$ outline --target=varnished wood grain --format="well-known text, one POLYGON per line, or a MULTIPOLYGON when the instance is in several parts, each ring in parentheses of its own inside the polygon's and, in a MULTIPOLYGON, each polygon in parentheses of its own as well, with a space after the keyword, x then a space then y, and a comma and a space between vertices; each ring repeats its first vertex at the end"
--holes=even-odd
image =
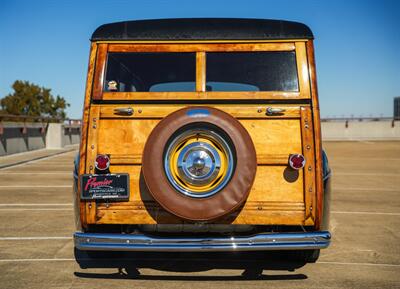
POLYGON ((82 224, 129 224, 182 223, 183 221, 167 212, 151 198, 140 175, 142 153, 147 137, 160 120, 176 110, 187 106, 182 104, 172 104, 176 100, 220 100, 226 103, 209 105, 225 111, 238 119, 250 134, 256 147, 258 168, 254 185, 243 208, 217 221, 222 223, 278 225, 314 225, 318 228, 322 213, 322 177, 319 115, 312 42, 300 42, 258 43, 235 43, 148 44, 106 44, 92 45, 87 82, 82 134, 80 174, 93 172, 94 160, 97 153, 106 153, 111 155, 111 173, 130 173, 131 196, 128 202, 112 203, 108 204, 92 202, 81 202, 82 224), (205 63, 206 51, 296 51, 296 60, 299 78, 299 92, 205 92, 205 63), (196 52, 197 67, 196 72, 196 92, 135 92, 129 93, 103 92, 104 69, 107 51, 118 52, 138 51, 161 52, 175 51, 196 52), (292 153, 303 153, 308 161, 305 170, 297 173, 287 167, 288 156, 292 153), (277 103, 266 105, 250 104, 255 99, 282 100, 304 100, 304 105, 287 102, 283 104, 277 103), (130 104, 90 104, 91 94, 95 100, 124 100, 130 104), (131 106, 135 112, 130 116, 115 115, 114 108, 131 106), (281 115, 269 116, 265 114, 267 106, 286 109, 281 115), (172 101, 168 104, 135 104, 136 100, 155 100, 172 101), (244 100, 247 104, 229 104, 229 100, 244 100), (312 98, 312 107, 306 102, 312 98), (96 54, 97 58, 96 69, 94 66, 96 54), (313 166, 309 172, 307 165, 313 166), (307 122, 308 128, 304 129, 307 122))
MULTIPOLYGON (((97 45, 92 43, 90 52, 88 68, 86 84, 83 112, 82 118, 81 141, 79 151, 80 160, 78 172, 80 176, 85 173, 86 167, 87 133, 88 135, 88 124, 90 109, 90 103, 92 88, 92 84, 94 72, 94 68, 97 51, 97 45)), ((78 178, 78 189, 76 198, 79 203, 80 213, 79 219, 80 219, 81 226, 86 227, 86 206, 85 202, 81 202, 80 197, 80 178, 78 178)))
POLYGON ((274 154, 279 155, 288 155, 295 152, 301 152, 301 147, 300 124, 299 120, 293 119, 284 119, 280 120, 276 119, 260 120, 250 120, 244 119, 239 121, 246 129, 252 138, 256 151, 257 155, 270 155, 274 154))
MULTIPOLYGON (((258 154, 257 157, 257 164, 260 165, 287 165, 288 163, 288 154, 258 154)), ((142 155, 140 154, 135 154, 129 153, 131 154, 109 154, 111 159, 112 164, 127 165, 138 165, 142 164, 142 155)))
POLYGON ((303 170, 304 176, 304 184, 305 206, 305 225, 314 225, 315 220, 316 204, 315 196, 316 196, 315 189, 315 168, 314 145, 313 126, 311 109, 303 107, 301 109, 301 124, 302 138, 303 154, 306 160, 305 166, 303 170))
MULTIPOLYGON (((95 172, 94 167, 95 161, 97 154, 99 145, 98 142, 98 135, 100 119, 99 117, 100 113, 100 108, 97 106, 92 106, 90 109, 90 116, 88 122, 89 129, 87 139, 86 164, 86 172, 90 174, 94 174, 95 172)), ((86 221, 89 225, 95 223, 96 209, 96 201, 86 201, 86 221)))
MULTIPOLYGON (((97 146, 98 153, 116 155, 131 155, 134 159, 138 160, 143 152, 144 146, 149 135, 153 129, 158 123, 160 119, 101 119, 99 124, 97 146)), ((257 155, 263 156, 264 155, 269 156, 273 155, 282 156, 294 153, 301 153, 302 149, 301 144, 300 120, 296 119, 270 119, 266 120, 260 119, 239 119, 250 135, 256 148, 257 155)))
MULTIPOLYGON (((238 92, 234 91, 230 92, 222 92, 212 91, 210 92, 104 92, 102 98, 104 100, 133 100, 131 101, 140 100, 205 100, 209 99, 216 100, 244 100, 267 99, 271 100, 288 99, 302 99, 299 92, 266 91, 248 91, 238 92)), ((309 96, 304 96, 304 99, 309 99, 309 96)))
POLYGON ((104 80, 105 67, 106 63, 107 55, 108 44, 99 44, 97 51, 97 54, 95 66, 95 72, 93 84, 93 93, 92 98, 98 100, 102 99, 103 86, 104 80))
MULTIPOLYGON (((254 185, 243 208, 235 217, 233 223, 256 224, 303 224, 304 218, 304 198, 302 190, 303 186, 303 179, 300 173, 298 178, 287 181, 285 177, 286 166, 262 166, 258 168, 254 185)), ((140 180, 140 166, 111 166, 110 171, 114 173, 128 172, 131 177, 130 183, 131 191, 129 202, 110 203, 108 204, 100 203, 96 217, 96 223, 143 224, 166 223, 180 223, 182 221, 166 212, 163 208, 154 201, 145 186, 143 180, 140 180)), ((227 223, 230 218, 229 215, 225 221, 218 221, 227 223)))
POLYGON ((309 66, 309 71, 311 86, 312 101, 313 115, 314 133, 315 147, 316 169, 316 199, 317 204, 316 213, 316 219, 315 226, 317 230, 321 229, 321 224, 323 217, 324 212, 323 211, 324 198, 323 185, 322 157, 322 139, 321 132, 320 113, 318 95, 316 72, 316 68, 314 52, 313 44, 312 40, 307 42, 307 55, 309 66))
POLYGON ((155 119, 134 119, 130 120, 118 119, 102 119, 99 126, 98 145, 98 153, 107 153, 112 155, 119 154, 131 155, 136 156, 140 155, 141 157, 147 139, 154 127, 158 124, 159 120, 155 119))
POLYGON ((207 91, 206 90, 206 53, 204 52, 197 52, 196 55, 196 91, 201 92, 207 91))
MULTIPOLYGON (((204 104, 207 106, 213 107, 224 111, 230 114, 236 118, 243 119, 257 118, 268 119, 293 118, 300 118, 300 107, 292 104, 277 104, 259 105, 243 104, 239 105, 221 104, 217 105, 213 104, 204 104), (284 109, 284 112, 276 115, 267 115, 266 112, 267 107, 284 109)), ((163 104, 152 105, 140 104, 142 105, 130 104, 113 105, 111 104, 102 104, 100 107, 100 118, 119 118, 123 119, 142 118, 148 118, 161 119, 175 111, 189 106, 190 105, 172 104, 161 105, 163 104), (126 108, 128 107, 133 109, 133 114, 129 116, 116 114, 114 109, 121 108, 126 108)))
POLYGON ((189 40, 111 40, 113 41, 106 40, 96 41, 97 44, 105 43, 110 44, 197 44, 201 43, 210 44, 221 43, 225 44, 246 43, 294 43, 300 41, 304 41, 304 39, 263 39, 259 40, 255 39, 247 40, 239 40, 235 39, 229 40, 193 40, 187 39, 189 40))
MULTIPOLYGON (((302 225, 304 217, 304 210, 292 211, 276 210, 272 211, 264 210, 249 210, 245 208, 239 212, 241 213, 235 213, 226 217, 226 218, 218 220, 212 223, 219 224, 236 224, 261 225, 302 225)), ((186 222, 170 214, 158 206, 157 208, 151 210, 151 214, 144 210, 137 210, 132 213, 132 211, 126 210, 114 210, 110 209, 98 210, 97 215, 97 220, 96 224, 121 224, 122 220, 126 224, 182 224, 186 222)))
POLYGON ((288 43, 238 43, 228 44, 220 43, 198 44, 113 44, 109 44, 109 52, 214 52, 247 51, 293 51, 295 47, 294 43, 290 42, 288 43))
POLYGON ((162 44, 158 45, 146 44, 109 44, 105 43, 99 44, 94 82, 93 99, 116 100, 149 100, 200 99, 279 99, 283 98, 288 99, 306 99, 310 98, 308 75, 307 66, 306 50, 303 42, 295 42, 297 44, 291 43, 263 43, 209 44, 162 44), (197 92, 103 92, 104 72, 107 52, 180 52, 199 52, 196 57, 200 64, 205 63, 205 52, 211 51, 292 51, 296 49, 296 59, 299 70, 299 82, 300 92, 294 92, 269 91, 229 92, 205 92, 205 65, 196 68, 196 87, 197 92))
POLYGON ((300 94, 300 98, 310 98, 310 87, 308 69, 307 55, 306 51, 306 47, 304 42, 296 42, 296 57, 298 76, 300 94))

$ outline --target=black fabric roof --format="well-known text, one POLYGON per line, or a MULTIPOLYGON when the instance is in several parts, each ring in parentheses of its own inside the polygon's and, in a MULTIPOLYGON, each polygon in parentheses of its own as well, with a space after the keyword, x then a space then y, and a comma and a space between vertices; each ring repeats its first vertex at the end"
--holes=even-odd
POLYGON ((313 39, 313 35, 309 27, 304 24, 290 21, 259 19, 223 18, 184 18, 180 19, 166 19, 129 21, 105 24, 96 29, 91 38, 92 41, 109 40, 211 40, 269 40, 292 39, 313 39))

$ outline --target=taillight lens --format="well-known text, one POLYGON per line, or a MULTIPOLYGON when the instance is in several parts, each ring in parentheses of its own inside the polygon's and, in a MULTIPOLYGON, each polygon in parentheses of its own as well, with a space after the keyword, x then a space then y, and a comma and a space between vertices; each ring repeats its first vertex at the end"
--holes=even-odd
POLYGON ((110 165, 110 159, 108 155, 97 155, 96 159, 95 160, 95 166, 97 170, 103 171, 108 169, 110 165))
POLYGON ((290 167, 296 170, 298 170, 302 169, 305 165, 306 161, 303 155, 299 154, 291 154, 289 158, 289 163, 290 167))

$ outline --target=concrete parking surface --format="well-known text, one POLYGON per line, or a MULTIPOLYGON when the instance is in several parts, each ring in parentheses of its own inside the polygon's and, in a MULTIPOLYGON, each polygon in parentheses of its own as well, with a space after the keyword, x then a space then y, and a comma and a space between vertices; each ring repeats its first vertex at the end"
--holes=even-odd
POLYGON ((71 236, 74 231, 71 186, 74 151, 6 168, 0 170, 0 288, 183 288, 331 288, 400 288, 400 142, 326 142, 324 146, 328 154, 333 172, 333 192, 331 221, 333 240, 331 247, 323 251, 318 263, 310 264, 293 272, 281 271, 265 271, 260 279, 254 280, 242 279, 240 270, 214 270, 190 273, 160 271, 149 269, 141 269, 141 276, 137 279, 130 279, 118 274, 116 269, 80 269, 73 259, 73 242, 71 236))

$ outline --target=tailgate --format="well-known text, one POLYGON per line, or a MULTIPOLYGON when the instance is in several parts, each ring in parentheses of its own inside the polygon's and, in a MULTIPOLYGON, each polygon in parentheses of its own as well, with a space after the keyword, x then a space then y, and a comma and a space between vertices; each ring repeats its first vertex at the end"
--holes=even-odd
MULTIPOLYGON (((255 180, 247 201, 241 209, 216 222, 221 223, 270 225, 313 225, 315 220, 315 158, 311 107, 285 104, 267 105, 209 105, 226 112, 237 118, 249 133, 255 145, 257 156, 257 171, 255 180), (289 154, 300 153, 306 157, 306 167, 298 172, 288 168, 289 154), (267 107, 285 109, 280 115, 270 116, 266 114, 267 107)), ((128 173, 130 177, 130 196, 127 202, 88 202, 86 215, 88 224, 131 224, 182 223, 183 221, 167 212, 152 199, 141 176, 141 163, 143 148, 150 133, 160 120, 172 112, 188 105, 164 105, 160 104, 136 105, 93 104, 90 109, 89 132, 87 136, 87 148, 86 173, 94 173, 93 166, 96 154, 109 154, 111 159, 110 173, 128 173), (114 112, 116 108, 133 108, 133 114, 129 116, 122 116, 114 112)))

